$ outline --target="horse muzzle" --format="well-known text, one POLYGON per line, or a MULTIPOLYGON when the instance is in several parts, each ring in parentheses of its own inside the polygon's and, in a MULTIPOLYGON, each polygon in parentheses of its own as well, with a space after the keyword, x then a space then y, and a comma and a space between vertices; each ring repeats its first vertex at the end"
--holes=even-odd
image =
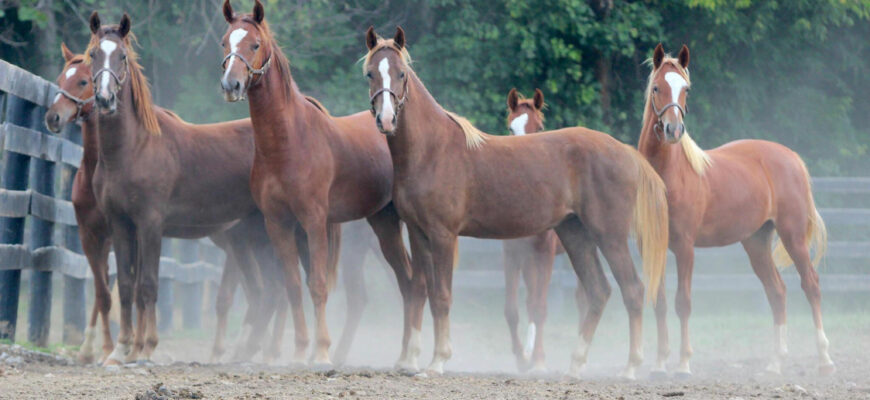
POLYGON ((61 116, 59 112, 50 109, 45 116, 44 122, 47 129, 51 132, 56 134, 60 132, 64 127, 68 119, 61 116))
POLYGON ((393 136, 395 133, 396 123, 397 121, 395 113, 389 119, 382 119, 381 115, 380 113, 375 116, 375 120, 378 130, 383 134, 387 136, 393 136))
POLYGON ((683 123, 664 123, 663 129, 664 139, 669 143, 677 143, 682 137, 685 130, 683 123))
POLYGON ((114 114, 117 110, 117 95, 113 92, 106 93, 98 93, 95 97, 95 102, 100 110, 101 114, 108 115, 114 114))
POLYGON ((246 86, 240 81, 235 79, 225 79, 227 78, 221 80, 221 85, 225 100, 228 102, 237 102, 243 100, 245 97, 246 86))

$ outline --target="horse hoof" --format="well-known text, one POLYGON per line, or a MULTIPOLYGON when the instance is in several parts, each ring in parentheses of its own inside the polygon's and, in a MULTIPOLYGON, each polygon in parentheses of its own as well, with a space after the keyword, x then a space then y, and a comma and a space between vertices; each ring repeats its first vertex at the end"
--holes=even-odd
POLYGON ((678 380, 689 380, 693 377, 691 372, 683 372, 679 371, 681 372, 675 372, 674 377, 678 380))
POLYGON ((819 368, 819 375, 824 377, 833 375, 836 371, 836 367, 833 363, 825 365, 821 365, 819 368))
POLYGON ((93 363, 94 363, 94 358, 93 354, 78 354, 77 359, 78 363, 84 365, 89 365, 93 363))
POLYGON ((103 362, 102 366, 105 367, 114 366, 118 366, 123 365, 121 361, 114 358, 108 358, 103 362))
POLYGON ((330 363, 320 362, 315 362, 310 365, 310 370, 317 372, 327 372, 335 370, 334 366, 330 363))
POLYGON ((668 379, 668 375, 666 371, 660 370, 655 370, 650 372, 650 380, 655 381, 664 381, 668 379))
POLYGON ((156 365, 149 359, 138 359, 140 360, 136 360, 135 364, 136 366, 147 367, 152 367, 156 365))

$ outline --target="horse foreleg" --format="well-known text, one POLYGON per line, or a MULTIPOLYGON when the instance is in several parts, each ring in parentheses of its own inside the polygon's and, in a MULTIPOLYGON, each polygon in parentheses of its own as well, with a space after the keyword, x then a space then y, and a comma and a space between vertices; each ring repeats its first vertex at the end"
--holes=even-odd
POLYGON ((334 353, 334 363, 339 366, 345 363, 364 310, 368 301, 364 278, 363 263, 368 247, 357 234, 345 240, 345 247, 341 249, 345 256, 341 258, 341 273, 346 296, 346 315, 345 322, 341 337, 334 353))
POLYGON ((108 255, 110 247, 109 238, 93 231, 84 226, 79 226, 79 232, 83 250, 88 260, 94 278, 95 300, 90 318, 85 333, 84 341, 77 356, 80 363, 89 364, 94 361, 94 341, 97 335, 96 325, 99 316, 102 322, 102 349, 100 363, 111 353, 114 347, 108 323, 108 315, 111 305, 111 295, 108 284, 108 255))
MULTIPOLYGON (((516 358, 517 368, 520 372, 525 372, 528 368, 529 358, 530 354, 525 354, 523 345, 519 337, 518 328, 519 317, 518 302, 519 280, 523 265, 520 259, 523 255, 516 252, 511 246, 517 246, 520 244, 515 241, 504 241, 504 262, 505 284, 505 300, 504 313, 509 332, 511 336, 512 350, 516 358)), ((529 294, 533 290, 529 286, 529 294)))
POLYGON ((657 336, 658 346, 656 363, 651 372, 651 377, 655 379, 663 379, 667 377, 667 368, 666 364, 670 354, 668 327, 667 326, 667 300, 665 286, 665 280, 661 279, 660 286, 657 295, 656 301, 654 308, 657 326, 657 336))
POLYGON ((326 305, 328 297, 328 283, 329 279, 327 270, 328 246, 328 236, 325 210, 308 216, 300 221, 305 232, 307 240, 308 252, 310 259, 310 273, 308 277, 308 284, 311 297, 314 305, 315 323, 315 346, 311 361, 315 368, 326 368, 332 365, 329 354, 329 348, 331 343, 326 320, 326 305))
POLYGON ((120 329, 116 345, 111 353, 104 363, 106 365, 116 365, 124 363, 132 348, 132 306, 134 296, 135 280, 134 270, 137 246, 134 227, 125 223, 117 223, 112 225, 112 241, 115 251, 117 270, 117 280, 120 308, 120 329))
POLYGON ((217 322, 214 342, 210 359, 212 363, 219 362, 226 349, 225 341, 229 310, 233 304, 234 295, 240 280, 240 273, 238 265, 228 256, 225 263, 215 303, 216 318, 217 322))
POLYGON ((693 243, 690 241, 683 241, 676 243, 672 243, 672 250, 676 256, 678 279, 678 286, 675 301, 675 306, 676 312, 680 320, 681 333, 680 361, 676 371, 677 376, 681 378, 687 378, 691 376, 690 359, 693 353, 690 342, 688 322, 691 312, 691 290, 694 255, 693 243))
POLYGON ((452 281, 454 266, 454 256, 458 238, 454 234, 447 232, 439 232, 439 233, 427 235, 432 261, 426 273, 426 280, 435 331, 435 343, 433 359, 427 368, 428 372, 437 375, 443 374, 445 362, 451 358, 452 354, 449 314, 452 301, 452 281))
POLYGON ((162 239, 162 228, 158 225, 149 225, 138 228, 139 240, 139 258, 140 264, 139 285, 136 298, 137 308, 140 312, 137 317, 140 322, 135 344, 142 350, 137 361, 150 362, 159 340, 157 326, 156 308, 159 280, 159 267, 162 239))
POLYGON ((524 353, 531 362, 532 372, 541 373, 546 371, 545 356, 543 345, 544 327, 547 316, 547 301, 549 285, 551 280, 555 255, 555 234, 548 232, 538 239, 544 240, 536 243, 532 255, 532 263, 526 266, 524 273, 526 285, 529 289, 527 296, 527 310, 529 315, 530 325, 527 334, 524 353))
POLYGON ((572 360, 568 374, 575 378, 579 378, 585 369, 589 347, 609 296, 611 292, 611 288, 602 268, 596 250, 596 246, 589 232, 575 219, 570 219, 557 226, 556 231, 565 248, 575 272, 586 293, 586 303, 588 307, 579 329, 579 342, 572 354, 572 360))
POLYGON ((309 341, 302 301, 302 282, 299 267, 299 255, 296 243, 296 233, 295 224, 284 224, 267 220, 266 225, 270 239, 283 265, 284 281, 291 308, 291 314, 294 322, 295 348, 292 363, 297 366, 305 365, 306 355, 309 341))

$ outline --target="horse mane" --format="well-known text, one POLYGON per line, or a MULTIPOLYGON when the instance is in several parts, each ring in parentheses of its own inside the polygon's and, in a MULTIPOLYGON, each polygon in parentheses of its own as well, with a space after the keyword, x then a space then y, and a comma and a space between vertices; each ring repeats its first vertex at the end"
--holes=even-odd
POLYGON ((305 99, 313 105, 319 110, 328 116, 331 116, 330 112, 316 99, 313 97, 306 95, 305 94, 305 99))
MULTIPOLYGON (((699 176, 703 176, 707 168, 712 165, 712 160, 708 154, 692 139, 687 130, 684 130, 680 143, 682 149, 688 161, 692 168, 699 176)), ((651 97, 653 82, 657 72, 665 65, 672 65, 676 70, 686 81, 688 86, 691 86, 689 71, 681 66, 677 59, 669 56, 665 56, 659 69, 652 68, 645 93, 645 102, 642 126, 646 126, 651 116, 651 97)), ((649 59, 646 62, 652 66, 652 59, 649 59)))
POLYGON ((283 94, 288 100, 294 91, 290 66, 290 62, 275 39, 273 34, 267 21, 263 20, 261 23, 257 23, 252 14, 244 14, 237 17, 242 21, 247 23, 254 27, 260 35, 264 47, 269 48, 271 55, 271 68, 277 68, 283 80, 283 94))
MULTIPOLYGON (((128 71, 133 95, 133 100, 136 116, 148 132, 155 135, 160 135, 161 131, 153 108, 154 106, 150 89, 147 79, 143 72, 144 69, 138 61, 138 55, 134 48, 133 44, 138 44, 136 37, 131 31, 123 40, 123 44, 126 48, 127 54, 128 71)), ((100 39, 108 34, 118 34, 118 26, 110 26, 103 28, 101 35, 92 35, 89 44, 85 53, 85 61, 89 66, 91 63, 90 54, 93 49, 98 47, 100 39)))
MULTIPOLYGON (((472 123, 462 116, 446 110, 436 102, 436 105, 454 122, 460 127, 465 137, 466 145, 467 149, 476 149, 481 147, 487 140, 487 135, 472 125, 472 123)), ((396 46, 393 39, 384 39, 379 37, 376 45, 370 49, 363 59, 363 69, 364 73, 374 54, 383 49, 388 49, 398 52, 402 60, 408 67, 408 73, 415 77, 417 76, 411 67, 412 60, 406 46, 400 48, 396 46)))

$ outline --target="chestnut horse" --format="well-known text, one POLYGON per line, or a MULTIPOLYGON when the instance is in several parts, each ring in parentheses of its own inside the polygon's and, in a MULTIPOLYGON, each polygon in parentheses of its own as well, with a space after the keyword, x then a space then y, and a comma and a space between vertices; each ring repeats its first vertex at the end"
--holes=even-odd
POLYGON ((429 93, 411 67, 403 30, 399 27, 393 39, 379 39, 371 27, 366 33, 367 53, 364 64, 377 126, 386 135, 394 165, 394 203, 408 228, 412 251, 413 275, 425 274, 435 331, 434 358, 427 370, 439 375, 451 353, 449 329, 454 253, 458 235, 486 238, 509 239, 536 235, 555 228, 587 293, 589 305, 578 346, 572 356, 571 374, 578 375, 585 363, 590 343, 610 290, 595 249, 600 248, 618 281, 630 319, 630 355, 623 375, 631 379, 641 361, 643 286, 634 267, 627 243, 633 224, 643 243, 643 268, 650 286, 649 295, 654 296, 664 271, 667 247, 667 206, 663 183, 639 152, 606 134, 579 127, 522 136, 494 136, 481 133, 465 119, 444 110, 429 93))
MULTIPOLYGON (((530 369, 535 373, 546 371, 543 347, 543 327, 547 314, 547 297, 555 256, 565 252, 554 231, 549 230, 534 236, 525 238, 505 240, 503 246, 506 289, 505 315, 511 336, 513 351, 516 357, 518 369, 521 373, 530 369), (521 274, 526 285, 527 291, 526 307, 530 322, 527 331, 525 347, 520 340, 518 330, 518 299, 519 279, 521 274)), ((507 96, 508 111, 507 124, 511 134, 517 136, 539 132, 544 129, 543 122, 544 94, 537 88, 532 99, 526 99, 513 88, 507 96)), ((581 315, 585 315, 585 293, 579 283, 575 295, 581 315)))
MULTIPOLYGON (((131 44, 130 19, 125 13, 119 25, 103 27, 96 12, 90 17, 91 39, 85 61, 91 63, 96 103, 100 111, 97 117, 98 158, 93 177, 93 188, 99 210, 104 214, 110 228, 118 266, 118 278, 121 307, 121 329, 117 345, 109 359, 110 363, 150 358, 157 344, 156 303, 161 236, 193 238, 222 233, 231 234, 227 229, 247 218, 260 218, 248 186, 254 150, 251 120, 241 120, 217 124, 195 125, 184 122, 174 114, 153 105, 147 83, 131 44), (138 314, 136 333, 132 336, 131 307, 135 296, 138 314)), ((239 258, 239 266, 249 282, 256 282, 252 249, 247 247, 238 252, 231 251, 230 257, 239 258)), ((253 314, 256 320, 248 344, 255 350, 268 322, 269 312, 258 311, 253 314)), ((235 237, 226 238, 231 250, 238 243, 244 243, 249 235, 243 231, 235 237)), ((338 237, 330 239, 331 248, 338 245, 338 237)))
MULTIPOLYGON (((111 244, 111 236, 105 216, 98 208, 93 188, 93 176, 99 155, 96 120, 92 115, 94 96, 90 65, 86 63, 84 55, 76 55, 62 43, 62 52, 65 64, 57 80, 60 91, 46 113, 45 124, 50 131, 58 133, 70 122, 81 122, 83 153, 82 161, 74 179, 72 199, 83 249, 94 276, 95 301, 83 343, 76 358, 86 364, 94 361, 93 347, 96 336, 96 325, 98 316, 102 319, 102 343, 103 353, 99 362, 104 362, 114 348, 109 330, 108 313, 112 302, 108 282, 108 255, 111 244)), ((223 273, 225 281, 228 276, 241 278, 240 264, 251 262, 246 259, 236 260, 247 255, 247 246, 252 245, 258 248, 254 251, 263 261, 254 264, 249 268, 266 267, 277 267, 274 257, 266 258, 260 254, 268 255, 271 250, 261 248, 270 246, 261 217, 254 216, 235 226, 225 233, 214 234, 212 238, 228 255, 223 273)), ((270 284, 272 280, 261 278, 258 270, 254 268, 252 278, 256 278, 256 282, 245 284, 246 292, 254 296, 263 291, 262 286, 270 284)), ((226 303, 219 294, 217 302, 219 328, 214 348, 223 350, 221 330, 226 327, 226 312, 221 312, 221 305, 226 303)), ((253 324, 253 317, 262 310, 257 309, 258 297, 250 297, 246 320, 253 324)), ((272 349, 280 337, 273 336, 272 349)), ((223 281, 219 293, 227 290, 223 281)), ((264 355, 274 355, 276 351, 267 351, 264 355)), ((280 322, 280 315, 275 318, 280 322)))
MULTIPOLYGON (((670 248, 676 256, 678 271, 678 287, 675 302, 676 310, 681 322, 681 351, 677 375, 690 375, 689 360, 692 354, 688 331, 688 320, 691 310, 691 280, 694 263, 694 247, 716 247, 741 242, 749 257, 752 268, 764 286, 774 317, 774 353, 767 370, 780 374, 783 357, 787 354, 785 288, 777 267, 794 263, 801 278, 803 289, 810 304, 816 329, 821 374, 830 374, 836 369, 828 353, 829 343, 823 330, 818 275, 814 268, 824 254, 826 243, 825 225, 815 207, 808 172, 800 156, 783 145, 761 140, 738 140, 708 151, 701 150, 689 136, 683 123, 689 87, 689 47, 682 47, 677 58, 667 57, 660 43, 655 49, 646 95, 642 129, 638 146, 665 182, 669 206, 670 248), (815 261, 810 258, 810 243, 816 246, 815 261), (779 237, 776 250, 771 252, 775 232, 779 237)), ((663 372, 668 353, 659 352, 656 371, 663 372)))
MULTIPOLYGON (((411 315, 411 309, 422 310, 425 299, 421 277, 417 278, 418 305, 410 303, 411 279, 410 263, 403 245, 400 220, 391 202, 392 164, 386 141, 375 129, 371 116, 364 112, 336 119, 300 92, 290 73, 289 62, 272 35, 265 18, 264 6, 256 0, 252 13, 236 15, 227 0, 223 3, 223 12, 229 28, 223 38, 224 54, 222 86, 226 100, 237 101, 248 96, 256 149, 249 187, 257 204, 266 217, 268 232, 285 266, 287 292, 293 305, 301 305, 301 282, 297 265, 297 250, 309 254, 311 266, 307 281, 314 305, 316 324, 316 343, 311 359, 315 367, 324 367, 331 364, 329 353, 330 340, 325 317, 325 307, 331 282, 327 276, 327 224, 366 218, 378 237, 382 252, 396 274, 405 304, 404 348, 411 334, 411 324, 419 331, 422 315, 411 315)), ((308 339, 304 316, 301 312, 293 312, 296 338, 295 362, 304 362, 308 339)), ((400 368, 408 367, 404 350, 398 364, 400 368)))

